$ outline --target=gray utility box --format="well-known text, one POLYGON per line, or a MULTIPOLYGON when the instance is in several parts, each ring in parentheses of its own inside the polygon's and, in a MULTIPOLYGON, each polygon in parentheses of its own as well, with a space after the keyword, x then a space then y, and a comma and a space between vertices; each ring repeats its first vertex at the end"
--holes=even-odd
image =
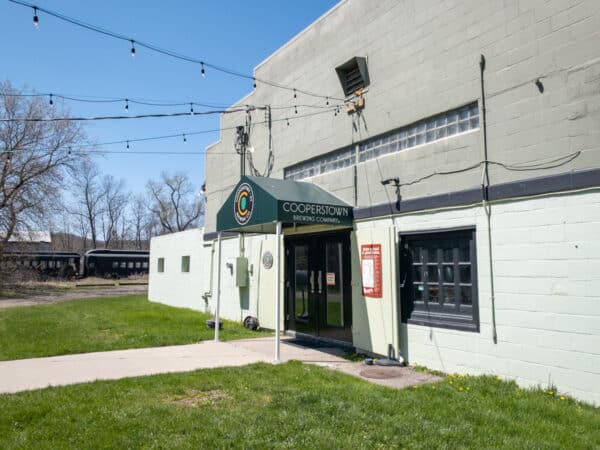
POLYGON ((248 259, 245 257, 236 257, 236 287, 248 287, 248 259))

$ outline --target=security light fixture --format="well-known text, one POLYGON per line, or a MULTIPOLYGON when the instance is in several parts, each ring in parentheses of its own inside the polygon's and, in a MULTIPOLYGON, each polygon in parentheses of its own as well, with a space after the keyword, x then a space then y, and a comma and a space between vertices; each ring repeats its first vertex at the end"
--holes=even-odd
POLYGON ((400 180, 399 179, 398 177, 393 177, 395 178, 390 178, 382 180, 381 179, 381 184, 385 186, 393 183, 395 185, 399 185, 400 180))

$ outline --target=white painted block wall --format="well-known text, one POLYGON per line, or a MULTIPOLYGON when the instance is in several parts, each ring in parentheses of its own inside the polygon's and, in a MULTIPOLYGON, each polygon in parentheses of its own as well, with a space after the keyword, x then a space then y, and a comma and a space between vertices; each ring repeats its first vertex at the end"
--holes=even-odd
POLYGON ((205 312, 206 306, 201 294, 209 290, 210 247, 204 248, 203 229, 193 229, 185 231, 151 238, 150 247, 150 256, 148 296, 149 300, 173 306, 189 308, 205 312), (181 256, 190 255, 190 272, 184 274, 181 270, 181 256), (159 273, 157 269, 158 258, 165 258, 164 272, 159 273))
POLYGON ((498 344, 493 344, 486 214, 480 206, 427 214, 415 214, 396 218, 398 232, 475 225, 476 231, 480 319, 481 333, 472 333, 413 325, 405 326, 406 339, 405 350, 410 362, 447 372, 470 373, 493 373, 516 381, 521 385, 556 385, 560 391, 589 402, 600 404, 600 191, 548 196, 542 198, 496 203, 492 210, 492 252, 494 260, 494 272, 498 344))

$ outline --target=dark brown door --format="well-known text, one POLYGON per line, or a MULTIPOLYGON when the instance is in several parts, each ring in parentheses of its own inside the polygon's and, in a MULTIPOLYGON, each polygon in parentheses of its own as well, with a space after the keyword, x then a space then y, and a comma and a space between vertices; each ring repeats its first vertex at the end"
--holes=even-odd
POLYGON ((345 234, 326 234, 286 239, 286 328, 301 333, 344 341, 351 341, 351 300, 349 235, 345 234))

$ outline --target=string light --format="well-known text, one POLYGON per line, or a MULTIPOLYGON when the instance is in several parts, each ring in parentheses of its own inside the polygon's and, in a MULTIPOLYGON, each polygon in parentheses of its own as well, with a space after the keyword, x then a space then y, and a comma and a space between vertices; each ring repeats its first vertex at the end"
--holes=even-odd
POLYGON ((290 126, 289 118, 286 118, 286 122, 288 127, 290 126))
POLYGON ((53 101, 53 94, 49 94, 49 105, 52 106, 53 106, 54 102, 53 101))
POLYGON ((192 115, 194 115, 193 103, 190 103, 190 115, 194 116, 192 115))
POLYGON ((185 134, 183 134, 183 141, 184 143, 187 142, 187 139, 185 134))
POLYGON ((133 40, 131 40, 131 48, 130 53, 132 58, 134 58, 136 53, 135 45, 135 41, 133 40))
POLYGON ((256 80, 257 79, 253 78, 253 88, 256 89, 257 85, 256 80))
POLYGON ((201 74, 204 79, 206 75, 204 64, 204 62, 201 62, 201 74))
MULTIPOLYGON (((133 39, 132 37, 100 27, 49 9, 38 7, 28 2, 21 0, 8 0, 12 3, 26 7, 33 8, 35 13, 39 10, 53 17, 76 26, 116 39, 130 42, 133 41, 139 46, 163 55, 191 63, 197 64, 201 64, 202 68, 201 73, 205 75, 205 67, 209 67, 219 72, 240 78, 250 79, 254 78, 252 75, 246 74, 232 69, 209 63, 187 55, 171 50, 160 47, 151 43, 133 39)), ((308 96, 320 98, 325 98, 325 95, 299 89, 269 80, 257 78, 256 81, 280 89, 294 91, 294 98, 297 98, 297 93, 302 93, 308 96)), ((341 97, 334 100, 345 101, 341 97)))
POLYGON ((125 99, 125 111, 129 111, 129 100, 127 99, 125 99))
POLYGON ((126 146, 127 149, 131 148, 130 147, 129 141, 127 141, 126 146))
POLYGON ((295 114, 298 114, 297 106, 295 104, 294 107, 295 114))
POLYGON ((328 107, 329 103, 329 97, 327 97, 326 100, 326 104, 328 107))
POLYGON ((34 12, 33 21, 34 26, 37 30, 39 27, 39 19, 37 13, 37 7, 34 6, 33 8, 34 12))

